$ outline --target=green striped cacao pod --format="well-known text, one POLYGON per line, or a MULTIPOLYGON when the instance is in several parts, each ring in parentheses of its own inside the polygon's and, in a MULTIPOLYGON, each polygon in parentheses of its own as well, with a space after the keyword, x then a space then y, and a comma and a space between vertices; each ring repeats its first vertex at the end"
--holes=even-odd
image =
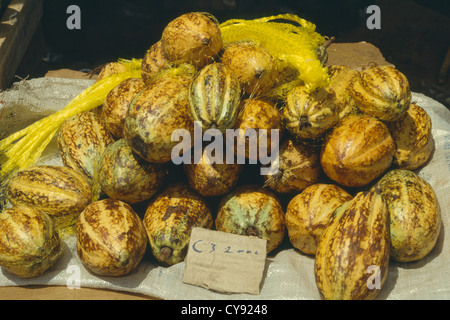
POLYGON ((426 256, 434 247, 437 241, 440 231, 442 223, 440 215, 440 210, 435 193, 431 185, 412 171, 401 169, 396 169, 390 171, 381 178, 378 184, 381 194, 385 200, 388 208, 390 219, 391 249, 391 258, 397 261, 406 262, 419 260, 426 256))
POLYGON ((189 101, 190 110, 194 121, 201 121, 203 131, 212 128, 216 128, 223 132, 229 128, 233 128, 238 116, 241 95, 241 91, 239 82, 232 72, 221 63, 213 63, 203 68, 194 78, 190 86, 189 101))

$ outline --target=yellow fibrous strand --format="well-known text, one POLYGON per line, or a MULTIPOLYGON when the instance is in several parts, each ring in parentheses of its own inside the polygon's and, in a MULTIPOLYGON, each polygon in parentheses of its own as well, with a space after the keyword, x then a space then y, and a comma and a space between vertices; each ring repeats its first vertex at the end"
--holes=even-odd
POLYGON ((58 131, 65 120, 72 116, 82 112, 91 110, 103 104, 107 94, 117 85, 124 80, 128 78, 137 77, 141 77, 141 60, 121 60, 118 61, 126 66, 126 71, 119 73, 113 74, 98 81, 80 93, 61 110, 40 120, 0 141, 0 198, 9 177, 15 172, 29 166, 37 161, 44 150, 58 131))
POLYGON ((327 68, 323 66, 318 57, 318 48, 324 43, 326 39, 315 31, 316 27, 314 24, 295 15, 289 14, 282 14, 278 15, 251 20, 232 19, 220 24, 220 28, 225 45, 233 42, 249 40, 253 41, 266 48, 277 60, 279 70, 294 70, 298 71, 298 77, 303 83, 308 90, 313 90, 318 87, 323 87, 328 84, 329 78, 327 68))

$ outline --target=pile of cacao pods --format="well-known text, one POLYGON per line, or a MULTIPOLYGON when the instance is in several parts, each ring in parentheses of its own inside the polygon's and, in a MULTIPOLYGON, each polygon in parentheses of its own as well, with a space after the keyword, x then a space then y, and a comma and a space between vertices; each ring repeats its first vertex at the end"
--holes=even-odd
MULTIPOLYGON (((80 113, 64 122, 56 138, 64 166, 36 165, 21 171, 12 178, 8 188, 8 199, 12 206, 0 214, 0 266, 23 278, 39 276, 53 266, 61 252, 61 230, 73 228, 77 241, 77 255, 89 271, 100 276, 120 276, 128 274, 138 266, 148 248, 158 263, 169 266, 184 261, 192 227, 201 227, 267 239, 267 254, 276 253, 275 249, 291 246, 302 254, 315 256, 315 276, 318 289, 323 299, 374 299, 382 287, 371 288, 368 284, 369 268, 375 267, 383 285, 390 260, 405 262, 420 260, 433 249, 441 228, 439 207, 433 188, 413 171, 425 165, 432 155, 434 143, 431 133, 431 120, 426 111, 412 101, 408 80, 400 71, 391 66, 370 65, 358 70, 342 66, 329 66, 330 85, 312 91, 298 83, 283 97, 274 98, 270 93, 275 86, 288 82, 270 53, 257 43, 246 41, 224 44, 217 20, 209 14, 193 12, 184 14, 170 22, 164 30, 160 41, 152 45, 142 61, 142 77, 127 79, 110 91, 103 104, 93 111, 80 113), (276 152, 271 162, 263 162, 262 146, 276 152), (236 131, 231 146, 225 143, 230 129, 236 131), (257 134, 251 138, 244 133, 253 128, 257 134), (202 136, 199 145, 194 138, 197 129, 202 136), (277 168, 262 176, 261 169, 272 169, 277 168), (181 133, 174 140, 174 132, 181 133)), ((98 79, 120 71, 120 63, 110 63, 102 69, 98 79)))

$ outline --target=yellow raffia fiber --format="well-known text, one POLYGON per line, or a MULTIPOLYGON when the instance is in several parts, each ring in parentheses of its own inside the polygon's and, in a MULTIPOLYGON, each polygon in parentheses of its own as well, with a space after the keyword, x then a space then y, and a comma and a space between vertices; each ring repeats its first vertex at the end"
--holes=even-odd
POLYGON ((248 40, 256 42, 266 48, 277 60, 279 70, 294 70, 298 71, 298 77, 303 83, 308 90, 313 90, 318 87, 323 87, 327 85, 329 81, 328 69, 322 65, 318 57, 317 49, 324 43, 326 39, 315 31, 316 27, 314 24, 295 15, 289 14, 279 14, 281 15, 270 16, 252 20, 236 19, 232 19, 220 24, 220 28, 225 45, 234 42, 248 40))
POLYGON ((61 110, 40 120, 0 141, 0 200, 1 200, 9 179, 12 174, 33 164, 39 159, 42 153, 55 135, 64 121, 72 116, 82 112, 91 110, 103 104, 106 96, 114 87, 127 78, 137 77, 141 76, 140 70, 141 60, 136 59, 128 60, 121 59, 119 62, 126 66, 127 71, 111 75, 98 81, 80 93, 61 110))

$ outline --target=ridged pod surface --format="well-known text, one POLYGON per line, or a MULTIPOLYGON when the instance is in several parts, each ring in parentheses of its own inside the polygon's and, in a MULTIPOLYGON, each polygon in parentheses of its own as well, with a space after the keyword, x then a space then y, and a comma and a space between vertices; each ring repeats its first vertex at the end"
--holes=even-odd
POLYGON ((256 185, 242 185, 225 196, 220 202, 217 216, 215 221, 216 229, 220 231, 225 232, 242 235, 258 237, 267 241, 267 253, 269 253, 279 246, 283 239, 285 234, 285 225, 284 212, 281 204, 275 194, 268 190, 256 185))
POLYGON ((121 201, 108 198, 91 203, 79 216, 76 229, 77 249, 78 257, 85 267, 95 274, 105 276, 122 276, 130 273, 136 268, 144 255, 147 244, 147 238, 143 222, 131 206, 121 201))
POLYGON ((299 139, 315 139, 320 138, 339 121, 339 106, 335 97, 334 93, 323 88, 319 88, 312 92, 307 92, 303 86, 297 86, 288 93, 285 105, 282 112, 283 120, 287 130, 294 136, 299 139))
POLYGON ((339 206, 353 198, 350 194, 339 187, 332 184, 317 183, 308 187, 300 193, 293 197, 288 204, 286 212, 286 225, 290 241, 295 248, 308 255, 315 255, 317 249, 317 245, 334 212, 339 206))
POLYGON ((205 200, 186 184, 182 183, 176 183, 163 190, 152 199, 147 208, 144 218, 144 223, 153 255, 160 262, 166 265, 173 265, 183 261, 187 253, 191 232, 194 227, 212 228, 214 223, 211 212, 205 200))
POLYGON ((193 137, 194 127, 194 123, 189 110, 188 99, 189 86, 192 79, 188 76, 181 75, 179 76, 169 76, 160 78, 151 85, 140 92, 131 103, 125 122, 124 137, 127 142, 131 147, 140 157, 149 162, 160 163, 171 161, 172 149, 180 142, 172 140, 172 134, 175 130, 180 129, 187 130, 193 137))
POLYGON ((315 259, 314 271, 316 281, 321 297, 327 300, 367 300, 374 299, 382 288, 387 276, 389 259, 390 242, 389 235, 389 216, 385 201, 374 187, 368 192, 360 192, 351 200, 346 202, 336 209, 318 244, 315 259))
POLYGON ((97 181, 103 191, 111 198, 123 201, 129 204, 134 204, 148 199, 156 193, 163 183, 166 173, 166 165, 147 162, 134 153, 128 144, 124 139, 120 139, 108 146, 100 158, 96 176, 97 181))
POLYGON ((321 171, 320 166, 320 150, 316 148, 296 141, 288 138, 282 142, 277 157, 272 165, 273 169, 278 165, 278 171, 264 176, 265 183, 264 186, 276 192, 286 194, 301 191, 317 182, 321 171))
POLYGON ((61 242, 52 220, 48 215, 39 211, 31 206, 22 205, 18 205, 7 209, 0 213, 0 265, 10 272, 21 278, 30 278, 40 276, 55 265, 62 252, 61 242))
POLYGON ((352 81, 350 90, 351 94, 356 102, 358 108, 365 113, 376 117, 381 120, 388 121, 394 121, 399 119, 407 110, 411 102, 411 93, 408 80, 405 75, 395 68, 388 65, 372 65, 363 69, 352 81))
POLYGON ((411 170, 397 169, 390 171, 383 176, 378 183, 378 187, 387 204, 388 211, 390 216, 391 254, 391 258, 396 261, 407 262, 420 260, 428 254, 434 247, 437 241, 442 225, 438 201, 434 191, 431 185, 411 170))
POLYGON ((74 224, 80 212, 90 203, 92 198, 91 191, 91 185, 87 178, 76 170, 67 167, 46 165, 35 165, 20 171, 11 179, 7 191, 7 196, 10 203, 14 205, 22 204, 31 206, 51 216, 54 220, 56 229, 67 227, 74 224))
POLYGON ((421 107, 416 104, 412 103, 408 109, 405 115, 398 120, 388 124, 391 133, 396 145, 396 150, 393 161, 396 166, 401 169, 413 170, 422 166, 430 159, 431 155, 434 150, 435 144, 431 131, 432 127, 431 119, 427 112, 421 107))
POLYGON ((222 132, 233 127, 239 114, 239 110, 241 95, 240 85, 237 79, 232 72, 221 63, 214 63, 206 66, 196 75, 192 82, 190 87, 189 102, 190 110, 194 121, 200 121, 204 130, 212 128, 218 129, 222 132))
POLYGON ((123 133, 126 115, 131 102, 138 93, 145 88, 145 84, 142 78, 129 78, 123 81, 109 92, 105 99, 105 101, 101 108, 101 114, 107 130, 116 138, 123 138, 123 133))
POLYGON ((107 129, 99 114, 94 111, 86 111, 75 115, 64 121, 58 134, 57 139, 58 148, 64 164, 68 167, 78 170, 87 176, 91 181, 94 175, 94 169, 96 162, 107 146, 115 140, 107 129))
POLYGON ((321 152, 321 162, 322 168, 326 175, 333 180, 344 186, 351 187, 359 187, 364 186, 371 182, 382 174, 391 166, 395 149, 395 145, 392 137, 386 125, 374 117, 362 114, 364 115, 349 115, 341 120, 325 137, 321 152))

